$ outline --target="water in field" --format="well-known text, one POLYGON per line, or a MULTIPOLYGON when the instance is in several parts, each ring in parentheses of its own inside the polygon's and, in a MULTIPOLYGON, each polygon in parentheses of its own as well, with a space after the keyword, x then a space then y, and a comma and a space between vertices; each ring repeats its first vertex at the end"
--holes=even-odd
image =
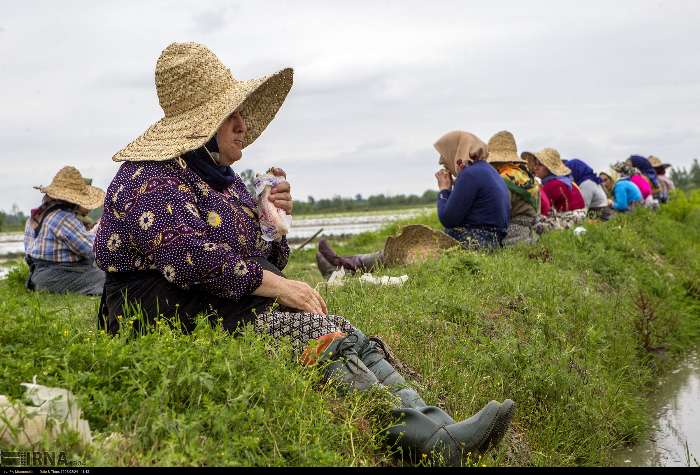
MULTIPOLYGON (((342 214, 335 215, 331 214, 317 217, 294 218, 291 230, 287 237, 290 242, 298 242, 307 239, 315 234, 319 229, 323 228, 322 236, 329 236, 352 235, 368 231, 374 231, 393 221, 407 219, 429 212, 433 208, 419 208, 397 211, 342 214)), ((7 266, 2 262, 2 258, 16 257, 24 254, 23 233, 6 233, 0 235, 0 278, 4 277, 8 270, 7 266)))
POLYGON ((698 353, 693 353, 677 368, 659 382, 658 389, 652 398, 652 407, 656 421, 654 429, 650 437, 633 447, 620 450, 615 457, 614 466, 633 466, 637 467, 650 466, 661 467, 700 466, 700 358, 698 353))
POLYGON ((323 228, 322 236, 352 235, 370 231, 374 231, 391 222, 411 218, 432 210, 431 209, 414 209, 402 211, 393 211, 382 213, 355 214, 348 216, 333 216, 294 218, 292 227, 287 237, 289 241, 297 241, 306 239, 314 235, 319 229, 323 228))

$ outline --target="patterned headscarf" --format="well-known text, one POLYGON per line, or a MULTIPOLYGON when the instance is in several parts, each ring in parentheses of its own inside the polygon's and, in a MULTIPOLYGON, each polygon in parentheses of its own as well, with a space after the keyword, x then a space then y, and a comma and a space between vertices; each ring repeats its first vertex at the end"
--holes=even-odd
POLYGON ((502 163, 492 163, 505 182, 509 190, 519 196, 537 210, 539 209, 539 186, 533 176, 524 163, 508 162, 502 163))
POLYGON ((639 174, 639 170, 632 166, 626 162, 616 162, 611 168, 620 175, 619 179, 627 178, 639 174))

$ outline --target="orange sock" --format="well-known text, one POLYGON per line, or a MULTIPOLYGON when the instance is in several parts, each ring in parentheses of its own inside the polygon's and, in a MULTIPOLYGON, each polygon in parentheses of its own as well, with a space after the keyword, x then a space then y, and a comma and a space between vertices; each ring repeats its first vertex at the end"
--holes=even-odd
POLYGON ((313 346, 309 345, 306 347, 300 358, 301 364, 309 366, 315 364, 320 356, 334 340, 345 337, 347 334, 340 332, 335 332, 320 336, 317 340, 318 344, 313 346))

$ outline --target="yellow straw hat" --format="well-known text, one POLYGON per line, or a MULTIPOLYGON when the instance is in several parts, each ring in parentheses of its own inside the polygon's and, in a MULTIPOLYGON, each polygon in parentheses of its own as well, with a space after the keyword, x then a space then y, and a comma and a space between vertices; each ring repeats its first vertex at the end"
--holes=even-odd
POLYGON ((571 174, 571 170, 563 163, 557 150, 550 148, 546 148, 541 151, 536 153, 524 152, 520 155, 523 159, 527 160, 528 157, 537 159, 553 174, 557 176, 565 176, 571 174))
POLYGON ((251 80, 236 80, 231 73, 206 46, 196 43, 171 43, 161 54, 156 64, 155 75, 156 88, 160 104, 164 112, 164 117, 150 127, 141 135, 114 156, 113 161, 159 161, 168 160, 200 147, 210 139, 227 117, 238 109, 246 121, 247 129, 243 148, 253 143, 273 119, 288 94, 293 82, 293 71, 290 67, 271 75, 251 80))
POLYGON ((65 166, 54 177, 50 185, 43 187, 34 187, 52 198, 75 204, 91 210, 99 207, 103 205, 105 194, 103 190, 97 187, 90 186, 77 169, 71 166, 65 166))
POLYGON ((502 131, 495 134, 488 142, 488 148, 489 154, 487 160, 488 163, 525 162, 517 153, 517 148, 513 134, 507 131, 502 131))
POLYGON ((663 163, 659 158, 652 155, 648 157, 648 159, 650 163, 653 168, 657 168, 664 167, 664 168, 671 167, 671 165, 666 163, 663 163))
POLYGON ((385 243, 384 253, 385 263, 390 264, 407 265, 438 257, 441 251, 461 244, 458 241, 444 233, 434 230, 427 226, 423 225, 409 225, 402 228, 398 236, 390 236, 385 243))

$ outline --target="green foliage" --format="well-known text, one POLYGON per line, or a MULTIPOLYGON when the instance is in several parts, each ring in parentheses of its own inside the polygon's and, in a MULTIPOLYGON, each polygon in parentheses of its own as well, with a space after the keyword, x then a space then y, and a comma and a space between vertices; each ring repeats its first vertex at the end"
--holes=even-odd
POLYGON ((330 199, 325 198, 316 200, 313 196, 309 196, 306 202, 302 201, 295 201, 295 213, 299 215, 349 211, 365 211, 381 209, 393 209, 418 206, 429 204, 434 204, 437 198, 437 192, 432 190, 427 190, 420 196, 414 194, 408 195, 385 196, 384 194, 374 195, 364 198, 359 194, 352 198, 345 198, 337 195, 330 199))
MULTIPOLYGON (((286 275, 317 285, 333 313, 344 315, 367 334, 380 334, 399 358, 420 375, 414 383, 427 401, 442 406, 456 418, 465 419, 491 399, 513 398, 519 406, 512 428, 500 448, 474 463, 481 465, 605 465, 611 462, 611 450, 644 437, 651 421, 645 409, 645 392, 653 390, 657 376, 679 355, 700 341, 700 220, 698 195, 678 194, 656 214, 642 208, 604 224, 586 224, 587 234, 578 237, 569 231, 548 232, 536 245, 512 248, 490 256, 457 249, 446 252, 439 260, 379 272, 392 275, 409 274, 411 278, 401 289, 369 286, 353 281, 338 290, 326 287, 314 265, 314 248, 293 253, 286 275)), ((238 339, 201 323, 193 335, 185 336, 161 323, 152 332, 138 338, 108 337, 96 331, 97 298, 46 295, 23 290, 26 268, 22 263, 0 285, 0 394, 20 397, 20 384, 36 375, 38 383, 69 388, 76 394, 96 436, 96 448, 74 453, 91 465, 382 465, 399 463, 382 445, 382 429, 389 425, 386 393, 341 394, 334 387, 320 385, 318 371, 294 363, 287 343, 278 344, 247 329, 238 339), (107 443, 114 431, 125 435, 120 444, 107 443)), ((400 225, 395 223, 380 231, 333 244, 342 254, 376 251, 400 225)), ((434 213, 413 221, 440 228, 434 213)))
POLYGON ((700 188, 700 162, 698 159, 694 159, 688 171, 686 168, 678 168, 672 167, 669 177, 677 187, 683 190, 688 190, 696 188, 700 188))
POLYGON ((23 230, 28 217, 20 210, 16 204, 13 204, 10 212, 7 212, 0 210, 0 232, 5 231, 11 231, 15 232, 23 230))

